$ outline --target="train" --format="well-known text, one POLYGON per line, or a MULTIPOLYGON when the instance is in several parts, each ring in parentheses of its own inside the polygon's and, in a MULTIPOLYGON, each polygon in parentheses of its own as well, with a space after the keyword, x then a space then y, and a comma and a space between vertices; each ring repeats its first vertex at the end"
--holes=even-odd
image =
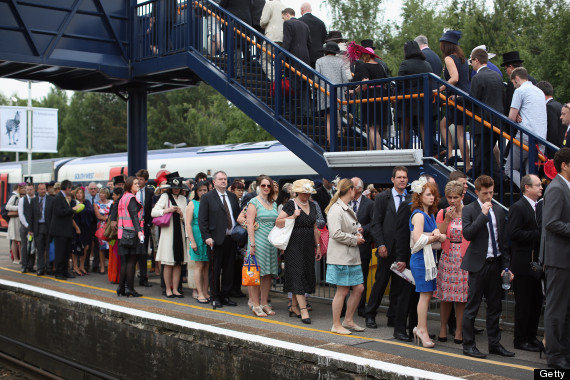
MULTIPOLYGON (((194 178, 199 171, 211 176, 218 170, 224 170, 230 178, 243 178, 248 182, 253 180, 260 174, 268 175, 281 184, 300 178, 315 179, 319 177, 316 172, 278 141, 259 142, 154 150, 148 151, 147 164, 151 184, 160 170, 177 171, 183 177, 194 178)), ((69 180, 76 185, 86 185, 92 181, 104 185, 115 176, 123 174, 128 175, 128 166, 127 152, 81 157, 71 157, 37 160, 32 161, 30 175, 34 183, 69 180)), ((28 175, 27 161, 4 163, 0 164, 0 204, 4 204, 10 196, 14 185, 23 182, 28 175)))

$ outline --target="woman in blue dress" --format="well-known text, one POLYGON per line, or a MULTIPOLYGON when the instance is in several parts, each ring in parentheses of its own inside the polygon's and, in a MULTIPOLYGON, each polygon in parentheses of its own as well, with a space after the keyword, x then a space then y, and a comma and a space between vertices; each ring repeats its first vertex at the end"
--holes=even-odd
POLYGON ((434 347, 434 343, 429 337, 427 326, 427 313, 431 297, 436 288, 437 269, 435 265, 435 256, 431 245, 445 240, 445 235, 440 233, 436 223, 435 216, 439 199, 437 185, 422 177, 412 183, 411 188, 413 192, 410 223, 412 253, 410 261, 410 267, 416 286, 416 292, 421 293, 417 307, 418 325, 412 329, 416 340, 421 340, 423 346, 429 348, 434 347))

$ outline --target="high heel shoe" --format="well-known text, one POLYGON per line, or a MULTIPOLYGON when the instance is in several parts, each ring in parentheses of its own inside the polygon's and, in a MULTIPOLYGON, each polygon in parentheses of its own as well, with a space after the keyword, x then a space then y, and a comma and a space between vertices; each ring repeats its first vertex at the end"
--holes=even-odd
MULTIPOLYGON (((423 347, 426 348, 433 348, 436 344, 432 341, 427 341, 422 335, 417 327, 414 327, 413 331, 414 339, 415 337, 415 342, 419 345, 420 340, 421 342, 423 347)), ((429 338, 429 334, 426 333, 428 336, 429 338)))
POLYGON ((297 308, 299 307, 296 305, 289 307, 289 317, 294 317, 301 318, 301 314, 300 313, 298 314, 292 309, 297 308))
POLYGON ((119 286, 116 290, 117 296, 125 296, 125 291, 124 287, 122 290, 119 286))
POLYGON ((264 311, 261 306, 255 306, 251 309, 253 313, 253 314, 258 317, 266 317, 268 316, 264 311))
MULTIPOLYGON (((306 324, 311 324, 311 320, 309 316, 309 318, 302 318, 300 314, 299 317, 300 318, 301 318, 303 323, 306 324)), ((305 308, 301 308, 300 311, 303 310, 307 310, 306 306, 305 308)))
POLYGON ((125 294, 127 298, 132 296, 133 297, 142 297, 142 294, 139 293, 134 290, 128 289, 126 289, 125 292, 125 294))

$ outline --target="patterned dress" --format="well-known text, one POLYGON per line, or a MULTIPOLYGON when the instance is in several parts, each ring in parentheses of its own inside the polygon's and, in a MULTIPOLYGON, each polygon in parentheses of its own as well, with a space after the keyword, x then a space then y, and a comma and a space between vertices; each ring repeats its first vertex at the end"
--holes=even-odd
POLYGON ((468 272, 460 268, 463 256, 462 249, 463 238, 462 233, 462 217, 456 217, 449 222, 446 235, 449 242, 448 247, 442 246, 443 249, 438 267, 437 282, 437 291, 433 296, 445 302, 467 302, 468 288, 468 272))
POLYGON ((197 249, 198 250, 194 251, 193 247, 189 248, 191 260, 196 261, 208 261, 207 247, 202 238, 201 235, 198 222, 199 205, 200 205, 199 201, 192 200, 194 206, 191 225, 192 227, 192 232, 197 245, 197 249))
MULTIPOLYGON (((425 281, 425 270, 424 255, 423 249, 411 255, 410 262, 410 268, 416 284, 416 292, 431 292, 436 290, 436 279, 429 281, 425 281)), ((414 226, 412 223, 412 219, 415 214, 420 213, 424 216, 424 228, 423 232, 433 232, 437 227, 437 225, 434 217, 416 208, 413 212, 410 218, 409 225, 410 231, 413 232, 414 226)), ((435 259, 435 251, 434 253, 434 261, 435 259)))
MULTIPOLYGON (((275 225, 275 221, 278 215, 277 208, 277 204, 273 201, 271 210, 266 209, 257 198, 253 198, 249 203, 256 207, 257 212, 255 221, 259 224, 259 228, 254 232, 256 249, 255 252, 255 257, 259 267, 261 276, 270 275, 276 276, 278 273, 278 256, 277 249, 268 241, 268 234, 275 225)), ((250 252, 250 245, 251 243, 248 238, 248 252, 250 252)))
MULTIPOLYGON (((300 214, 295 220, 294 227, 287 248, 284 252, 285 267, 284 286, 283 291, 297 294, 314 293, 316 285, 315 264, 315 247, 314 227, 317 217, 316 208, 313 202, 309 202, 310 208, 309 214, 306 214, 302 209, 300 214)), ((295 210, 294 201, 290 200, 284 205, 283 209, 289 216, 293 214, 295 210)))
MULTIPOLYGON (((102 204, 100 200, 96 200, 95 203, 99 208, 99 212, 101 216, 103 216, 107 217, 109 214, 113 202, 112 200, 108 200, 106 204, 102 204)), ((108 250, 109 249, 109 245, 107 241, 99 239, 100 249, 104 250, 108 250)), ((98 220, 97 225, 97 229, 104 228, 106 227, 106 221, 98 220)))

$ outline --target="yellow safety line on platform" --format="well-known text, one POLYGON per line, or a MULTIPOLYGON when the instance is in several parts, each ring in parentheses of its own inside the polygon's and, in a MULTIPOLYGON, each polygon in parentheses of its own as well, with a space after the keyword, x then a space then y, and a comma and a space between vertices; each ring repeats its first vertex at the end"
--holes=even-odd
MULTIPOLYGON (((144 296, 139 298, 186 307, 198 310, 202 310, 212 312, 254 320, 266 323, 290 327, 303 330, 327 334, 336 336, 340 336, 351 339, 360 340, 373 341, 391 345, 395 345, 410 348, 427 352, 467 360, 476 361, 501 366, 521 369, 530 371, 534 371, 535 368, 516 364, 500 362, 487 359, 480 359, 469 357, 464 355, 435 350, 430 348, 419 347, 415 345, 388 340, 354 335, 342 335, 333 333, 329 331, 316 329, 268 319, 220 310, 213 310, 212 308, 193 305, 157 298, 144 296)), ((116 293, 116 291, 104 288, 61 280, 46 276, 42 276, 43 278, 58 282, 101 291, 111 293, 116 293)), ((16 273, 20 273, 20 271, 2 267, 0 267, 3 270, 16 273)), ((24 275, 38 277, 32 273, 28 273, 24 275)))

